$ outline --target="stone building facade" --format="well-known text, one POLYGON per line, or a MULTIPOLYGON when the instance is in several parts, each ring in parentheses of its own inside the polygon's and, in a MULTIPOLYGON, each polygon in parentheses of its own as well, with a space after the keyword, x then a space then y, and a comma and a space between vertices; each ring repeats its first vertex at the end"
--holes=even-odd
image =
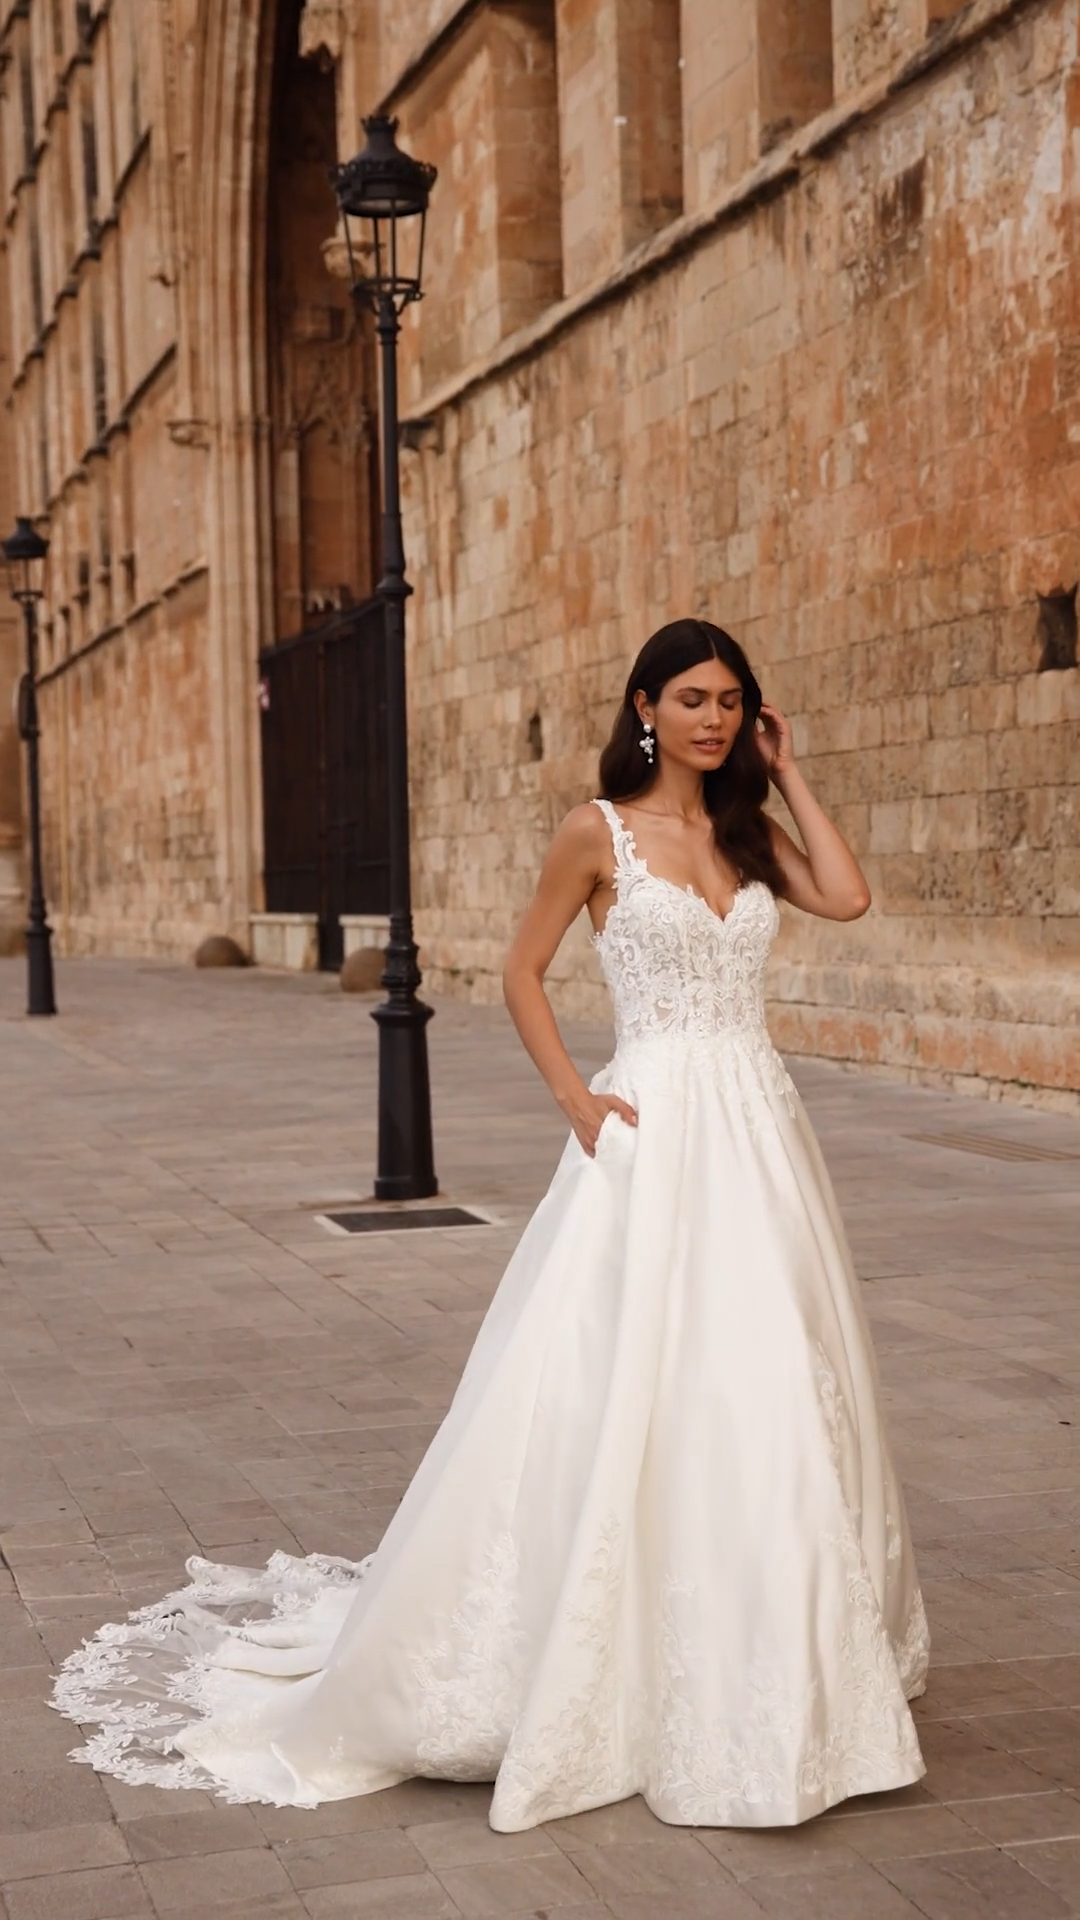
MULTIPOLYGON (((783 1046, 1049 1104, 1080 1106, 1080 695, 1074 585, 1080 573, 1080 328, 1076 266, 1080 0, 306 0, 18 1, 4 18, 2 127, 11 401, 6 423, 19 510, 47 514, 53 545, 43 690, 51 892, 67 947, 183 953, 211 929, 243 938, 264 897, 257 654, 372 587, 371 359, 340 280, 325 164, 356 149, 361 111, 393 110, 411 149, 437 164, 425 302, 408 316, 404 352, 415 886, 429 984, 487 999, 550 830, 586 794, 631 653, 654 626, 682 611, 708 613, 744 640, 772 699, 791 713, 807 774, 866 862, 876 906, 856 927, 786 920, 773 975, 773 1029, 783 1046)), ((567 1010, 595 1011, 600 993, 583 928, 573 929, 556 966, 556 995, 567 1010)), ((0 862, 12 794, 0 745, 0 862)))
MULTIPOLYGON (((15 715, 18 682, 23 666, 23 637, 16 609, 0 583, 0 955, 12 951, 20 944, 25 915, 22 849, 23 833, 20 757, 15 715)), ((3 426, 0 420, 0 526, 6 534, 14 521, 13 476, 3 426)), ((3 274, 4 256, 0 252, 0 385, 6 388, 10 378, 10 361, 6 337, 9 311, 3 274)))
POLYGON ((260 904, 262 848, 257 691, 259 646, 285 638, 371 585, 370 345, 354 325, 348 289, 327 273, 321 247, 335 226, 328 170, 337 154, 333 73, 299 57, 300 0, 282 0, 281 8, 135 0, 21 0, 5 8, 0 122, 10 337, 6 462, 20 509, 45 516, 52 544, 42 641, 42 716, 50 901, 61 950, 186 954, 205 932, 229 931, 247 942, 250 912, 260 904))

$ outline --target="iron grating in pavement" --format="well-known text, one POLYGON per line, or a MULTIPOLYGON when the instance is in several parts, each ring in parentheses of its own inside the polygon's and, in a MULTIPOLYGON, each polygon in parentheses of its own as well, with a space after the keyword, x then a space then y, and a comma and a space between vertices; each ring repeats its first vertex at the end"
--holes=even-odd
POLYGON ((1064 1151, 1046 1146, 975 1134, 954 1134, 912 1133, 903 1136, 909 1140, 935 1147, 940 1147, 1000 1160, 1018 1162, 1065 1162, 1080 1161, 1080 1153, 1064 1151))
POLYGON ((493 1221, 485 1215, 455 1206, 436 1208, 430 1207, 409 1211, 403 1209, 387 1210, 386 1206, 367 1210, 326 1213, 315 1216, 319 1223, 344 1234, 383 1234, 414 1230, 455 1229, 493 1225, 493 1221))

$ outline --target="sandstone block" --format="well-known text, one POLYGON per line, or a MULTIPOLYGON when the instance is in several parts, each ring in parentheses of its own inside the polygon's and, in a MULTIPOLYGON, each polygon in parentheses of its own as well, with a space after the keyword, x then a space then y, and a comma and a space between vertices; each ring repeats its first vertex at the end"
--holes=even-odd
MULTIPOLYGON (((1041 672, 1024 676, 1016 682, 1016 719, 1019 726, 1025 728, 1053 725, 1065 721, 1080 723, 1080 666, 1065 670, 1041 672)), ((1080 728, 1076 736, 1080 744, 1080 728)))
POLYGON ((902 801, 878 803, 870 806, 870 835, 869 850, 873 853, 907 853, 913 850, 924 850, 914 846, 912 809, 913 803, 902 801))
POLYGON ((294 971, 312 971, 318 966, 318 916, 314 913, 290 913, 283 912, 250 915, 252 958, 255 964, 294 971))

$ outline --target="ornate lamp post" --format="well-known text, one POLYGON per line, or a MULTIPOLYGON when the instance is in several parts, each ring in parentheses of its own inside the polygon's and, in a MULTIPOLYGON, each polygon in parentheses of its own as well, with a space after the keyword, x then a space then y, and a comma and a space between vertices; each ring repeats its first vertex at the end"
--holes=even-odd
POLYGON ((362 121, 367 143, 359 155, 334 170, 332 177, 345 232, 354 299, 374 311, 381 363, 382 575, 376 590, 385 602, 387 663, 390 909, 390 934, 382 983, 388 999, 372 1012, 379 1029, 379 1100, 377 1200, 422 1199, 436 1193, 426 1029, 433 1010, 416 999, 421 979, 413 930, 411 900, 405 634, 405 601, 412 590, 406 580, 400 501, 397 344, 403 307, 420 297, 427 204, 437 170, 399 150, 395 138, 397 120, 378 114, 362 121))
POLYGON ((36 532, 30 518, 18 517, 15 532, 0 544, 7 567, 11 596, 22 606, 25 624, 27 668, 20 682, 18 713, 20 735, 27 745, 31 875, 28 921, 25 934, 28 970, 28 1015, 52 1015, 56 1013, 51 946, 51 930, 48 925, 42 873, 39 760, 39 728, 37 702, 37 606, 43 595, 48 542, 36 532))

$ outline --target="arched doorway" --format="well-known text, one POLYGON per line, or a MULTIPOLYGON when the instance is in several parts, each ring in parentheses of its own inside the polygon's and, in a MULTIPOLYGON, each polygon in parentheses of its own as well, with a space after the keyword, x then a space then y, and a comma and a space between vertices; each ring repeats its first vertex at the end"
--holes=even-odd
POLYGON ((329 171, 337 157, 334 72, 299 56, 300 0, 282 0, 277 19, 271 94, 265 214, 266 366, 269 430, 266 467, 273 578, 273 640, 260 654, 260 688, 266 911, 317 914, 320 965, 337 966, 342 958, 341 914, 382 914, 388 901, 382 606, 373 601, 377 524, 374 342, 357 323, 349 288, 329 274, 322 250, 337 224, 329 171))

